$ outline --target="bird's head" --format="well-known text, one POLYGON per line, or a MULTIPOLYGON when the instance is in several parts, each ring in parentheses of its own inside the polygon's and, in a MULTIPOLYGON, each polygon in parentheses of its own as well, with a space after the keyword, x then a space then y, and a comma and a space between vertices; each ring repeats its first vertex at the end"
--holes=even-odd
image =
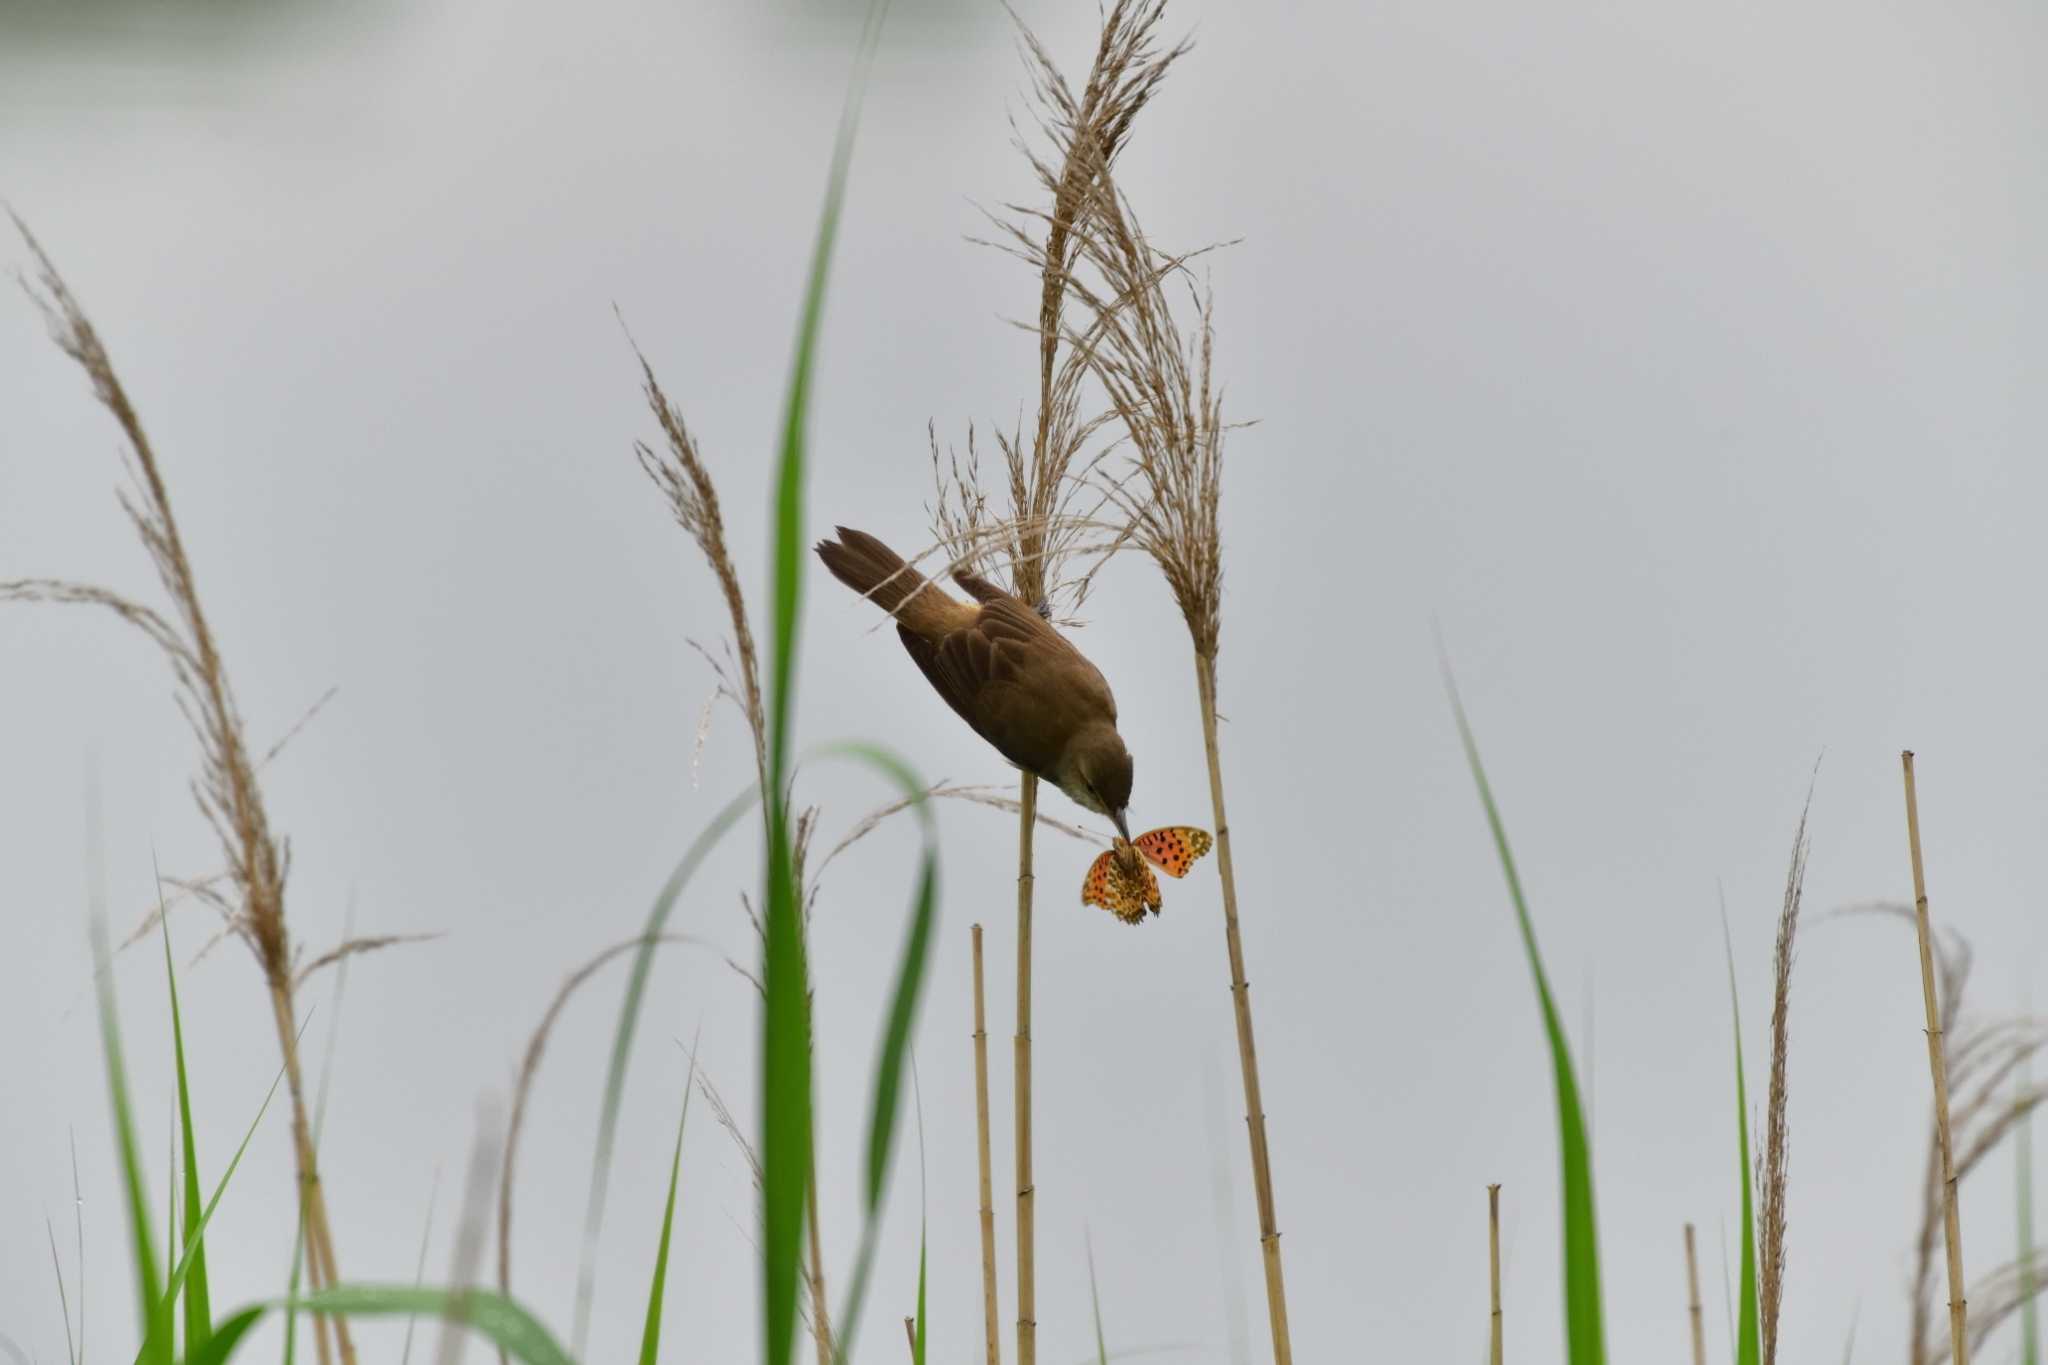
POLYGON ((1127 840, 1126 810, 1130 799, 1134 773, 1133 760, 1113 725, 1104 724, 1087 726, 1068 743, 1058 786, 1081 807, 1110 818, 1127 840))

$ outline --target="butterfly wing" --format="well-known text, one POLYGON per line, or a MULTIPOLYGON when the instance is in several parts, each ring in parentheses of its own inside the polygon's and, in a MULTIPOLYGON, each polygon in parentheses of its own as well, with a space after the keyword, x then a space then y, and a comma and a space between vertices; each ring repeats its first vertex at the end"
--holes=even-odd
POLYGON ((1119 864, 1114 851, 1104 851, 1092 864, 1084 881, 1082 904, 1103 907, 1125 923, 1136 923, 1142 920, 1148 904, 1156 910, 1159 900, 1157 885, 1146 869, 1146 881, 1151 883, 1149 895, 1145 886, 1134 882, 1119 864))
POLYGON ((1156 829, 1138 837, 1132 842, 1148 861, 1175 878, 1184 877, 1195 861, 1208 853, 1213 845, 1212 835, 1200 828, 1175 826, 1156 829))

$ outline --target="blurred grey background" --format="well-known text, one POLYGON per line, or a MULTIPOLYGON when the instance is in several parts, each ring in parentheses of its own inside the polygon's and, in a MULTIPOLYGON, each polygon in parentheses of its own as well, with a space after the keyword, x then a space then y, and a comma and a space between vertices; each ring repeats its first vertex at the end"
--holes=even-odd
MULTIPOLYGON (((1910 893, 1896 753, 1917 748, 1934 912, 1978 947, 1977 1005, 2017 1008, 2042 970, 2044 445, 2044 20, 2033 5, 1389 3, 1295 8, 1177 1, 1166 22, 1198 43, 1139 126, 1121 176, 1163 243, 1244 240, 1210 260, 1232 437, 1225 500, 1224 736, 1293 1316, 1302 1360, 1472 1358, 1484 1349, 1484 1184, 1504 1182, 1508 1352, 1551 1360, 1561 1338, 1552 1092, 1527 970, 1438 678, 1430 622, 1440 621, 1492 769, 1592 1099, 1611 1347, 1619 1359, 1678 1358, 1685 1335, 1682 1223, 1699 1223, 1711 1349, 1726 1349, 1723 1266, 1738 1245, 1731 1036, 1716 886, 1726 889, 1754 1088, 1765 1064, 1770 939, 1795 822, 1817 756, 1809 911, 1795 982, 1787 1360, 1898 1357, 1928 1102, 1913 942, 1895 923, 1817 921, 1834 904, 1910 893)), ((267 743, 331 686, 338 696, 265 776, 293 853, 290 922, 314 952, 355 929, 446 936, 357 961, 341 1013, 325 1162, 348 1277, 407 1280, 438 1178, 430 1275, 443 1275, 479 1099, 505 1096, 530 1029, 570 968, 636 928, 681 847, 750 772, 745 737, 728 709, 691 760, 724 607, 629 453, 651 431, 615 303, 703 441, 756 607, 764 600, 766 480, 804 263, 859 14, 854 6, 433 4, 0 8, 0 191, 44 240, 101 329, 156 441, 255 739, 267 743)), ((179 875, 217 863, 185 788, 195 752, 146 644, 102 616, 18 607, 0 614, 0 1328, 46 1362, 64 1351, 44 1218, 71 1262, 69 1134, 79 1149, 93 1354, 126 1351, 133 1330, 83 921, 97 879, 122 931, 150 905, 152 858, 179 875)), ((1187 1360, 1265 1351, 1215 876, 1204 867, 1138 931, 1071 903, 1088 851, 1045 839, 1038 953, 1040 1340, 1053 1363, 1092 1353, 1084 1243, 1091 1237, 1112 1349, 1183 1343, 1187 1360)), ((1010 139, 1024 76, 1000 8, 928 4, 892 14, 862 127, 824 338, 809 510, 907 544, 924 539, 928 420, 946 441, 1016 420, 1032 390, 1029 275, 972 243, 985 207, 1034 194, 1010 139)), ((1013 821, 961 805, 943 809, 945 906, 920 1030, 936 1358, 979 1358, 967 926, 988 924, 998 1191, 1007 1186, 1013 821)), ((23 298, 0 308, 0 576, 62 575, 157 593, 115 502, 117 435, 23 298)), ((690 1035, 739 1116, 754 1113, 752 990, 712 953, 673 949, 658 963, 602 1248, 593 1359, 636 1342, 690 1035)), ((825 1245, 842 1288, 856 1235, 866 1078, 909 889, 913 830, 894 824, 834 865, 816 918, 825 1245)), ((621 975, 572 1004, 545 1060, 520 1172, 514 1287, 566 1336, 602 1065, 621 975)), ((1081 640, 1119 691, 1144 825, 1208 818, 1186 641, 1155 572, 1133 557, 1108 573, 1081 640)), ((938 778, 1008 780, 849 594, 813 575, 800 687, 802 737, 880 739, 938 778)), ((757 1351, 752 1195, 743 1158, 701 1105, 691 1114, 669 1306, 670 1359, 746 1360, 757 1351)), ((207 1176, 229 1155, 277 1065, 254 966, 232 944, 184 974, 207 1176)), ((282 1293, 294 1223, 286 1127, 271 1115, 209 1239, 218 1305, 282 1293)), ((121 960, 121 1005, 159 1192, 172 1091, 158 950, 121 960)), ((915 1297, 916 1139, 902 1148, 862 1355, 886 1360, 915 1297)), ((676 922, 745 958, 757 850, 741 836, 699 877, 676 922)), ((2012 1189, 2003 1157, 1966 1187, 1964 1230, 1973 1271, 2011 1256, 2012 1189)), ((888 795, 857 770, 818 764, 801 781, 836 834, 888 795)), ((1092 49, 1094 6, 1030 0, 1021 13, 1076 73, 1092 49)), ((1005 1320, 1012 1316, 1011 1199, 998 1194, 1005 1320)), ((181 961, 212 932, 190 908, 172 922, 181 961)), ((402 1326, 364 1327, 371 1358, 395 1359, 402 1326)), ((324 1036, 332 981, 307 993, 324 1036)))

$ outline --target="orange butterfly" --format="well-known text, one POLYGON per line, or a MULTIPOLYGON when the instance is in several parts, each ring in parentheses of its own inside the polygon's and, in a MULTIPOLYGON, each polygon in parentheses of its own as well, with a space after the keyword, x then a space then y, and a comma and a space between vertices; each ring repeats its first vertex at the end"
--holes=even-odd
POLYGON ((1161 827, 1127 843, 1120 838, 1093 862, 1084 882, 1082 904, 1101 906, 1126 923, 1141 923, 1147 910, 1157 915, 1164 903, 1159 884, 1148 862, 1178 879, 1213 846, 1213 839, 1206 831, 1191 827, 1161 827))

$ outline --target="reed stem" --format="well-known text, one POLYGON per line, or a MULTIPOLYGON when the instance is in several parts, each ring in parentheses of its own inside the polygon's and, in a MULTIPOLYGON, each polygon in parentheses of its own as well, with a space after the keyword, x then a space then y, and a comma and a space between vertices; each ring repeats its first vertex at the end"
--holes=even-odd
POLYGON ((1017 1358, 1020 1365, 1036 1365, 1035 1279, 1035 1195, 1032 1160, 1031 984, 1032 963, 1033 853, 1038 784, 1037 776, 1025 773, 1020 782, 1020 806, 1017 938, 1017 1022, 1014 1042, 1017 1215, 1017 1358))
POLYGON ((1218 734, 1215 655, 1196 653, 1196 668, 1225 919, 1226 939, 1244 1093, 1275 1365, 1291 1365, 1291 1349, 1280 1244, 1252 1019, 1239 923, 1232 845, 1226 816, 1218 734))
POLYGON ((1000 1365, 1000 1336, 993 1198, 987 1046, 983 962, 983 929, 978 923, 971 928, 973 974, 974 1046, 979 1172, 979 1213, 986 1340, 985 1365, 1000 1365))
POLYGON ((1489 1365, 1502 1365, 1504 1356, 1501 1290, 1499 1207, 1501 1185, 1496 1183, 1488 1185, 1489 1225, 1490 1333, 1489 1365))
POLYGON ((1901 754, 1905 794, 1910 855, 1914 886, 1914 902, 1930 1068, 1935 1098, 1936 1126, 1942 1173, 1953 1365, 1968 1365, 1967 1305, 1965 1296, 1956 1173, 1953 1162, 1944 1034, 1935 984, 1932 939, 1920 839, 1913 753, 1909 750, 1901 754))
POLYGON ((1684 1224, 1684 1234, 1689 1300, 1689 1312, 1693 1361, 1695 1365, 1706 1365, 1706 1359, 1703 1326, 1703 1313, 1699 1290, 1694 1224, 1684 1224))
POLYGON ((806 1219, 808 1242, 811 1315, 818 1365, 833 1365, 834 1356, 827 1298, 824 1278, 818 1214, 818 1184, 816 1170, 816 1143, 814 1139, 810 1155, 811 1164, 807 1189, 806 1219))

